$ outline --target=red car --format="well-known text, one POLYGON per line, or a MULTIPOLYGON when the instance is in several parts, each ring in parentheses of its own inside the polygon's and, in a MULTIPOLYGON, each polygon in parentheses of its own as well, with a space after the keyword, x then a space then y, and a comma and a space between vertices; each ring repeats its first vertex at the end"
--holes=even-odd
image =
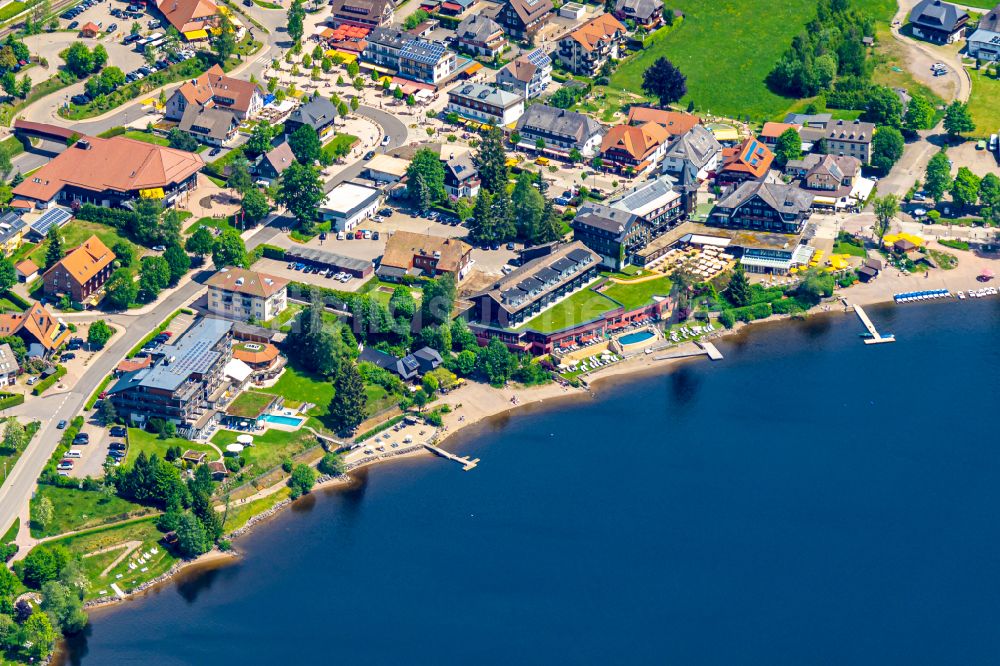
POLYGON ((363 231, 359 230, 354 234, 355 239, 362 239, 364 236, 363 231))

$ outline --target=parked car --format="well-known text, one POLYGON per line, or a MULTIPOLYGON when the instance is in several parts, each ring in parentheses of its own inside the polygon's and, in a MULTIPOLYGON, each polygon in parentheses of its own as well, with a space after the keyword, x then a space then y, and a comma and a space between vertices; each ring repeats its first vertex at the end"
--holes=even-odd
POLYGON ((60 420, 57 424, 57 429, 65 429, 67 425, 67 421, 65 420, 60 420))
POLYGON ((341 231, 337 233, 337 240, 344 240, 345 238, 345 232, 341 231))
POLYGON ((74 20, 68 25, 68 29, 70 30, 74 30, 75 29, 79 26, 79 22, 74 20))
POLYGON ((392 215, 394 211, 391 207, 383 207, 379 212, 380 215, 385 216, 387 217, 392 215))
POLYGON ((108 26, 106 31, 109 33, 112 33, 116 31, 118 26, 117 27, 117 23, 113 23, 108 26))
POLYGON ((114 437, 125 437, 127 433, 126 428, 122 426, 113 426, 110 430, 110 435, 114 437))
POLYGON ((209 156, 214 156, 218 155, 221 151, 222 150, 220 147, 216 146, 217 147, 213 147, 209 153, 209 156))
POLYGON ((64 361, 72 360, 76 358, 76 354, 73 352, 66 352, 61 356, 61 360, 64 361))
POLYGON ((57 466, 57 470, 64 471, 72 470, 74 465, 72 460, 64 459, 59 462, 57 466))
POLYGON ((38 377, 34 376, 32 376, 27 379, 26 383, 29 387, 30 386, 34 384, 38 381, 38 377))
POLYGON ((356 239, 360 239, 364 238, 363 231, 359 230, 357 230, 354 235, 355 240, 356 239))
POLYGON ((506 246, 506 249, 511 251, 515 250, 515 244, 512 242, 508 242, 506 246))
POLYGON ((385 135, 382 140, 381 143, 382 146, 386 146, 390 143, 391 139, 390 135, 385 135))
POLYGON ((375 240, 379 240, 380 236, 379 232, 378 231, 374 231, 372 234, 372 239, 375 240))
POLYGON ((126 444, 122 442, 111 442, 109 445, 109 450, 116 451, 123 451, 127 450, 126 444))

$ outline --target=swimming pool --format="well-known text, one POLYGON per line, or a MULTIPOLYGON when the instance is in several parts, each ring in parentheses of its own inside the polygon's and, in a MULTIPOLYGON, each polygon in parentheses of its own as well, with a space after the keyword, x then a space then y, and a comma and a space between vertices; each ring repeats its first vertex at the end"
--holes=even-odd
POLYGON ((300 426, 305 419, 297 417, 290 417, 281 415, 265 414, 260 419, 264 421, 294 427, 300 426))
POLYGON ((618 342, 623 345, 629 345, 644 342, 655 337, 654 333, 646 329, 624 335, 618 338, 618 342))

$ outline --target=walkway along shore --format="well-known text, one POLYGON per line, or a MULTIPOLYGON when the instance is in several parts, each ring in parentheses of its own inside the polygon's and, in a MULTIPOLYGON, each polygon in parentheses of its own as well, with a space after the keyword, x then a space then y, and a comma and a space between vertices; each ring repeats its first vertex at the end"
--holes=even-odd
MULTIPOLYGON (((433 442, 436 447, 443 448, 460 432, 486 419, 505 417, 529 407, 556 406, 559 401, 593 397, 606 382, 672 371, 680 362, 692 362, 692 358, 673 358, 656 360, 652 354, 638 354, 621 362, 602 368, 588 376, 586 388, 572 388, 554 382, 540 386, 495 388, 482 383, 470 383, 444 396, 435 406, 449 405, 452 411, 444 416, 443 424, 433 442)), ((996 261, 977 257, 980 261, 963 262, 967 269, 939 272, 932 281, 920 275, 885 275, 872 283, 855 285, 847 290, 836 290, 833 297, 809 310, 805 315, 844 310, 839 300, 845 296, 851 303, 865 306, 894 303, 892 294, 920 288, 944 288, 953 292, 977 287, 975 276, 986 262, 996 261)), ((139 586, 124 598, 112 596, 86 603, 87 610, 117 605, 167 582, 180 572, 225 565, 239 560, 238 551, 223 552, 215 549, 192 560, 179 562, 168 572, 139 586)), ((406 448, 367 457, 352 464, 343 476, 320 476, 312 491, 343 487, 355 482, 350 473, 367 467, 420 456, 438 458, 421 443, 406 448)), ((249 519, 246 524, 226 536, 230 539, 237 539, 279 514, 294 501, 286 498, 249 519)), ((733 329, 721 329, 703 337, 703 340, 721 340, 741 334, 746 326, 759 323, 771 323, 803 315, 775 315, 749 324, 738 323, 733 329)), ((276 492, 285 485, 283 481, 266 490, 276 492)), ((708 362, 707 357, 693 362, 708 362)), ((489 464, 488 456, 481 464, 489 464)))

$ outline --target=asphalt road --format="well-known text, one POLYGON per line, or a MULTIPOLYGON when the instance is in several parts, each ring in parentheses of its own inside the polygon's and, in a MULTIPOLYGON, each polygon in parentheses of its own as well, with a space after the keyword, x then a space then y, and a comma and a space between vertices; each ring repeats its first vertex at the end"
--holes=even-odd
MULTIPOLYGON (((191 281, 171 293, 150 312, 140 315, 121 315, 122 320, 131 320, 124 327, 124 333, 114 337, 108 349, 98 357, 69 392, 38 398, 29 397, 23 405, 14 408, 10 412, 40 419, 42 426, 0 488, 0 534, 5 533, 32 495, 38 477, 54 451, 63 432, 55 427, 59 420, 70 420, 80 413, 85 402, 104 378, 111 373, 121 359, 165 318, 197 297, 204 287, 200 281, 191 281)), ((248 249, 269 241, 281 232, 276 226, 264 226, 246 241, 248 249)), ((214 271, 208 270, 197 279, 204 280, 214 271)), ((270 224, 275 225, 278 216, 271 216, 270 224)))

